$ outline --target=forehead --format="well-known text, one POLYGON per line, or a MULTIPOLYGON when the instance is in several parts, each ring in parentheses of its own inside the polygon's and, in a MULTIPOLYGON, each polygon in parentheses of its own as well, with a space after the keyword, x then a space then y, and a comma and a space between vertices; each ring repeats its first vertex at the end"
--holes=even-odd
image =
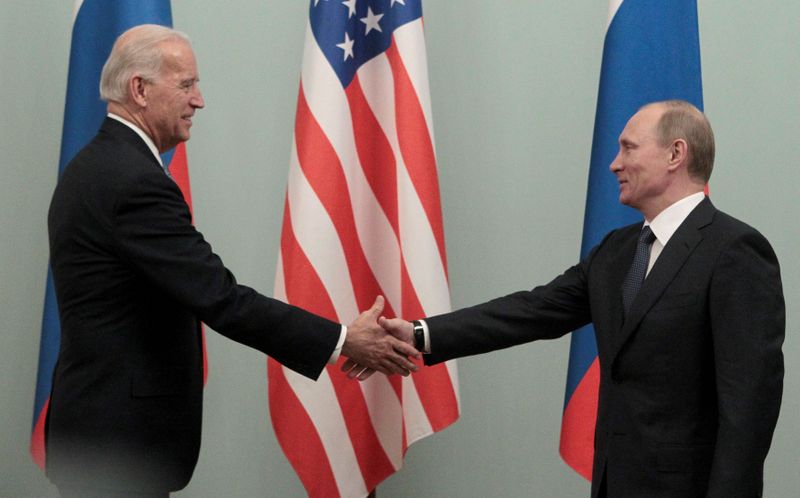
POLYGON ((642 137, 651 136, 655 134, 656 127, 663 111, 659 106, 652 105, 643 108, 633 115, 627 123, 620 137, 621 140, 627 138, 632 139, 638 137, 642 137))
POLYGON ((196 60, 192 48, 186 41, 179 39, 171 39, 161 43, 160 48, 163 54, 162 65, 162 72, 189 73, 196 73, 197 69, 196 60))

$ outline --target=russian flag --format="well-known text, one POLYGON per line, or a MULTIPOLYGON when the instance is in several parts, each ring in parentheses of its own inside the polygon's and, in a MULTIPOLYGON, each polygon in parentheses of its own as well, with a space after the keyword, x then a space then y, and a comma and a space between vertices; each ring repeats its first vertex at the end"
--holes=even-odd
MULTIPOLYGON (((99 84, 101 70, 117 37, 131 27, 142 24, 156 24, 172 26, 170 0, 79 0, 75 3, 63 130, 58 171, 59 177, 68 163, 82 147, 92 139, 106 115, 106 104, 99 99, 99 84)), ((52 383, 52 377, 60 345, 60 325, 52 275, 48 269, 43 317, 30 449, 33 460, 43 471, 45 463, 44 426, 52 383)), ((161 156, 165 164, 169 166, 171 175, 181 189, 187 202, 191 206, 188 172, 185 150, 183 144, 161 156)))
MULTIPOLYGON (((638 212, 619 203, 617 182, 608 167, 618 151, 617 139, 628 119, 643 105, 655 101, 683 99, 703 110, 698 25, 696 0, 611 0, 602 61, 588 185, 581 253, 581 259, 612 229, 642 220, 638 212)), ((591 324, 572 333, 560 446, 560 453, 565 462, 586 479, 591 481, 599 380, 599 366, 594 331, 591 324)))

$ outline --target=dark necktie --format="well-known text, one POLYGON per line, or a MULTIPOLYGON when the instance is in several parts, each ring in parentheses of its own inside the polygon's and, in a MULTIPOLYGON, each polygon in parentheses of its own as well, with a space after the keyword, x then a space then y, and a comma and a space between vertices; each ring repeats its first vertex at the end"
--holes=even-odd
POLYGON ((644 226, 640 234, 637 244, 634 258, 623 284, 623 303, 626 314, 639 291, 646 275, 649 259, 651 246, 656 238, 649 226, 644 226))

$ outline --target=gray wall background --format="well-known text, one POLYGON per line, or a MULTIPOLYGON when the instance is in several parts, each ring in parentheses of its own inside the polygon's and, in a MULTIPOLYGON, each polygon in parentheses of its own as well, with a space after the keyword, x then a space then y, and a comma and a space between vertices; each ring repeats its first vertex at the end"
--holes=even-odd
MULTIPOLYGON (((425 7, 430 79, 453 302, 456 308, 545 282, 578 259, 607 1, 427 1, 425 7)), ((197 116, 188 150, 197 225, 241 281, 269 294, 273 284, 308 2, 173 0, 174 24, 194 39, 207 107, 197 116)), ((710 190, 717 206, 761 229, 781 259, 788 313, 784 405, 765 471, 765 497, 797 497, 800 438, 800 385, 798 340, 800 277, 795 259, 800 209, 796 201, 800 120, 800 4, 794 0, 735 1, 705 0, 699 3, 705 106, 718 138, 718 159, 710 190)), ((27 454, 47 264, 46 210, 56 179, 68 63, 72 2, 0 2, 0 295, 0 497, 56 496, 55 491, 27 454)), ((379 487, 379 496, 496 496, 577 497, 588 495, 588 484, 561 462, 557 452, 569 340, 565 337, 460 361, 463 415, 456 425, 411 447, 405 468, 379 487)), ((280 451, 268 420, 264 356, 209 332, 210 377, 206 393, 203 447, 193 480, 178 496, 303 496, 303 488, 280 451)))

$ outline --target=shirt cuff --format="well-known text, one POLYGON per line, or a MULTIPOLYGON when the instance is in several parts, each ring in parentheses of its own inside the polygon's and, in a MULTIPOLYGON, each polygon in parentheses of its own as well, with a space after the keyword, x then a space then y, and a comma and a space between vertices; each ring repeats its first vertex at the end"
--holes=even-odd
POLYGON ((429 330, 427 324, 424 320, 418 320, 422 326, 424 335, 424 350, 421 352, 424 354, 430 354, 431 350, 430 345, 430 335, 429 330))
POLYGON ((333 352, 331 356, 328 361, 328 364, 336 364, 341 354, 342 348, 346 338, 347 332, 347 327, 344 325, 342 325, 339 339, 333 352))

